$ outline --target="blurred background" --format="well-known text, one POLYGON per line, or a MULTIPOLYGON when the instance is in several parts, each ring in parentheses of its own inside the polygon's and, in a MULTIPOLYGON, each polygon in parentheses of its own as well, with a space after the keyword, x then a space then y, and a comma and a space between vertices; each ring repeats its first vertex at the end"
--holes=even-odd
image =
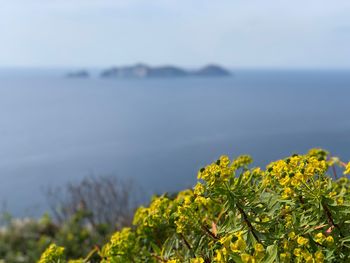
POLYGON ((71 183, 77 183, 88 176, 114 176, 132 181, 141 189, 145 201, 154 193, 175 191, 194 185, 198 169, 224 154, 234 157, 243 154, 252 154, 256 165, 265 166, 268 162, 293 153, 302 153, 313 147, 322 147, 346 160, 350 160, 350 17, 350 2, 345 0, 246 1, 240 0, 201 1, 157 0, 76 0, 72 1, 16 0, 3 1, 0 6, 0 199, 5 210, 18 217, 38 217, 48 210, 47 190, 71 183), (217 71, 203 70, 195 74, 197 70, 214 63, 217 71), (148 65, 132 66, 142 62, 148 65))

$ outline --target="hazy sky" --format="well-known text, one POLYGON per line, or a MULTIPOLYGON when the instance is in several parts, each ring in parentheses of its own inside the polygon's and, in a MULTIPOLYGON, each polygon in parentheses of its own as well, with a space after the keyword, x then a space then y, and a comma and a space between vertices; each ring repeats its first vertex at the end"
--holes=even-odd
POLYGON ((0 0, 0 66, 80 66, 85 67, 104 66, 144 62, 155 64, 172 63, 185 66, 195 66, 210 62, 216 62, 232 67, 341 68, 350 68, 350 0, 162 0, 0 0))

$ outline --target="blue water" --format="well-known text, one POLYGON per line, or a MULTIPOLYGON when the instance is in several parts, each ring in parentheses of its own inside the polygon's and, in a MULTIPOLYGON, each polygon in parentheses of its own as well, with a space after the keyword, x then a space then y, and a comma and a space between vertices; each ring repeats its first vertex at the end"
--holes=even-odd
POLYGON ((323 147, 346 160, 350 160, 350 71, 250 71, 236 70, 234 77, 224 78, 154 79, 142 80, 65 79, 54 75, 30 75, 20 76, 0 73, 0 201, 5 200, 7 207, 14 215, 25 216, 38 215, 47 209, 44 192, 47 187, 65 184, 70 181, 77 181, 89 174, 100 175, 112 174, 121 177, 130 177, 142 187, 146 195, 155 192, 171 191, 190 186, 195 182, 197 170, 223 154, 231 156, 248 153, 254 157, 256 164, 264 166, 267 162, 295 152, 303 152, 312 147, 323 147))

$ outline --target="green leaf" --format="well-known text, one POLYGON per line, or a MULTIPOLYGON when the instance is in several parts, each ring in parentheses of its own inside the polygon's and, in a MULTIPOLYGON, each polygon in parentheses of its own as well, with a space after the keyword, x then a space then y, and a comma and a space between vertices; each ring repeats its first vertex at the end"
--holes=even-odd
POLYGON ((234 261, 236 263, 243 263, 243 261, 242 261, 240 256, 236 254, 232 254, 234 255, 231 255, 231 257, 234 261))
POLYGON ((161 250, 155 243, 151 242, 151 246, 154 251, 155 252, 157 253, 155 254, 160 254, 161 252, 161 250))
POLYGON ((266 263, 274 263, 276 260, 278 251, 278 247, 276 243, 273 245, 271 245, 267 247, 267 254, 263 262, 266 263))

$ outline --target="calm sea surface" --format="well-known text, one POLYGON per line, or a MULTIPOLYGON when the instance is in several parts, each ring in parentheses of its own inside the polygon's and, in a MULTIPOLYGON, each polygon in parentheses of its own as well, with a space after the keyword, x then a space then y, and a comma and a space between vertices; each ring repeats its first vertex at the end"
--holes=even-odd
POLYGON ((223 78, 154 79, 146 80, 65 79, 57 76, 14 76, 10 74, 0 73, 0 201, 6 201, 7 207, 13 214, 23 216, 38 215, 46 209, 44 190, 48 187, 79 180, 86 175, 115 175, 121 177, 130 177, 142 187, 147 195, 155 192, 172 191, 191 186, 195 181, 198 168, 214 160, 222 154, 227 154, 232 157, 242 154, 251 154, 258 165, 265 166, 267 162, 295 152, 303 153, 312 147, 323 147, 347 160, 350 160, 350 71, 236 71, 233 77, 223 78))

